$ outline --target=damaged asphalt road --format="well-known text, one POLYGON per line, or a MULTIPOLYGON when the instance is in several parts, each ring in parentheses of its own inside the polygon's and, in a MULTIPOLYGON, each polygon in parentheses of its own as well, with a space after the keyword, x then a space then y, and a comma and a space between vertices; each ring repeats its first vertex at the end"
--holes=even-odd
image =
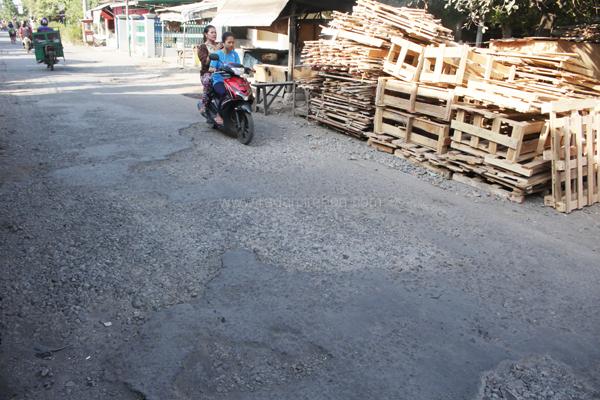
POLYGON ((257 139, 248 148, 198 122, 194 99, 184 95, 196 90, 198 74, 147 63, 138 66, 126 57, 100 49, 67 49, 68 62, 49 74, 2 35, 0 45, 0 399, 424 399, 600 399, 600 273, 599 264, 600 206, 592 207, 565 216, 543 207, 539 197, 518 206, 441 178, 388 155, 375 152, 362 142, 285 115, 256 116, 257 139))

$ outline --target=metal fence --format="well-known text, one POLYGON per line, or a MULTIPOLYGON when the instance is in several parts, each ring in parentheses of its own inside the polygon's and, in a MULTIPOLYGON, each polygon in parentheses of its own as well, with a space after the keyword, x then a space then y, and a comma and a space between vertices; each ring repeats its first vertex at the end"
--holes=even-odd
POLYGON ((163 54, 163 49, 174 48, 178 50, 182 50, 189 49, 203 42, 203 31, 206 25, 193 23, 181 23, 179 31, 170 31, 164 22, 156 20, 154 25, 155 35, 155 44, 156 54, 161 55, 163 54))

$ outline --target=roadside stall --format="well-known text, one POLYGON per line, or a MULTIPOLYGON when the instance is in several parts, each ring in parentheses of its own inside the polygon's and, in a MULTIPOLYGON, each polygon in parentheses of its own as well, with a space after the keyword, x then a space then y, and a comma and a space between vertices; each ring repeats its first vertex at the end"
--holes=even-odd
POLYGON ((212 24, 216 26, 228 27, 240 40, 243 52, 251 55, 243 57, 245 64, 256 64, 253 69, 257 70, 256 81, 253 85, 256 92, 257 103, 262 102, 263 111, 266 113, 276 97, 284 92, 296 94, 295 76, 300 73, 297 64, 298 51, 306 40, 316 39, 320 32, 319 25, 327 22, 327 13, 333 10, 349 11, 355 2, 346 0, 341 1, 325 0, 320 1, 312 0, 303 1, 287 0, 226 0, 219 7, 212 24), (278 57, 283 53, 286 57, 282 59, 278 57))

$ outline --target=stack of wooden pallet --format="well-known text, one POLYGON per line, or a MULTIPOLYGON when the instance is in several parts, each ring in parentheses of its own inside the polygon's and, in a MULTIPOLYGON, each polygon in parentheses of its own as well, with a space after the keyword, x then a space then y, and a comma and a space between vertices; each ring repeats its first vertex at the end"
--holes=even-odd
POLYGON ((453 113, 453 106, 456 102, 455 87, 463 83, 470 70, 468 66, 472 55, 468 46, 461 46, 451 43, 425 45, 402 37, 392 37, 390 50, 384 61, 384 72, 393 77, 379 77, 376 101, 376 111, 373 134, 369 137, 369 144, 376 148, 419 163, 424 166, 439 172, 446 161, 438 156, 446 153, 451 143, 450 124, 453 113))
MULTIPOLYGON (((430 86, 415 82, 407 82, 386 77, 379 78, 376 100, 376 110, 374 132, 370 137, 369 144, 379 148, 387 145, 392 153, 395 147, 402 148, 399 144, 405 142, 416 144, 430 149, 439 154, 445 153, 450 143, 449 124, 452 113, 452 105, 454 97, 453 91, 430 86)), ((401 150, 397 154, 402 155, 401 150)))
POLYGON ((553 189, 553 195, 545 201, 566 212, 597 200, 600 177, 587 179, 598 171, 598 138, 564 134, 565 126, 581 126, 582 132, 598 133, 598 112, 587 108, 566 112, 563 104, 600 98, 600 84, 589 67, 574 53, 542 52, 537 53, 475 48, 453 42, 451 32, 423 10, 387 6, 372 0, 358 0, 351 14, 334 13, 334 19, 322 31, 332 39, 307 42, 303 50, 303 62, 318 70, 319 74, 302 84, 311 92, 308 117, 351 135, 367 139, 370 146, 407 159, 447 176, 476 186, 489 185, 494 191, 519 202, 528 194, 553 189), (584 171, 576 174, 566 167, 566 154, 570 154, 569 162, 584 171), (549 116, 548 106, 562 103, 554 118, 549 116), (586 144, 578 147, 578 139, 586 144))
POLYGON ((545 116, 538 114, 526 114, 508 110, 477 106, 462 103, 453 106, 451 149, 445 156, 447 168, 456 173, 462 174, 461 179, 478 177, 508 189, 513 200, 522 200, 524 195, 544 190, 551 178, 548 163, 542 159, 543 152, 547 145, 547 137, 548 129, 545 116))
POLYGON ((550 160, 542 158, 544 151, 550 149, 548 114, 542 111, 546 104, 567 99, 577 100, 600 96, 600 82, 592 78, 593 74, 574 54, 564 53, 527 54, 515 52, 502 52, 447 44, 422 45, 400 37, 394 37, 383 65, 384 71, 393 77, 379 77, 374 130, 368 141, 373 147, 409 159, 433 170, 447 169, 456 179, 479 186, 486 182, 498 189, 503 189, 508 197, 516 201, 522 201, 525 195, 548 189, 552 178, 550 160))
POLYGON ((455 93, 462 104, 455 105, 451 125, 452 130, 451 151, 446 155, 448 168, 463 175, 456 175, 454 179, 479 177, 486 181, 498 184, 511 191, 514 199, 522 200, 524 195, 547 190, 552 178, 550 160, 541 156, 551 147, 548 114, 542 109, 552 102, 562 102, 568 99, 583 99, 600 96, 600 83, 591 77, 592 73, 573 54, 539 54, 503 53, 478 49, 474 51, 487 58, 488 65, 495 64, 510 68, 508 72, 495 68, 493 77, 468 75, 467 81, 455 88, 455 93))
POLYGON ((336 12, 332 21, 323 29, 322 33, 333 38, 306 42, 302 52, 302 63, 320 71, 318 77, 309 81, 301 81, 299 87, 309 90, 310 94, 308 118, 330 126, 347 134, 365 139, 372 132, 375 113, 375 98, 378 78, 385 75, 383 62, 391 45, 390 39, 399 35, 420 44, 439 43, 451 40, 451 31, 445 28, 429 14, 423 10, 391 7, 371 0, 359 0, 350 15, 336 12))

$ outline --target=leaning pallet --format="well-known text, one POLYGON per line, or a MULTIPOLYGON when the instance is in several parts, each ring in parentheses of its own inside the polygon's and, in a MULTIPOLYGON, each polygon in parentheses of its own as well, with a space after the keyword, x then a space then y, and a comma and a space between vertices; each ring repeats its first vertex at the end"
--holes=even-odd
POLYGON ((426 46, 422 54, 422 68, 420 69, 419 82, 423 82, 436 85, 447 86, 452 86, 461 85, 465 78, 470 50, 470 47, 466 45, 449 47, 444 44, 436 46, 426 46))
POLYGON ((545 106, 544 111, 550 113, 551 150, 545 152, 544 157, 551 160, 552 166, 552 181, 551 194, 545 197, 545 204, 565 213, 591 205, 600 201, 600 100, 589 100, 553 102, 545 106))
POLYGON ((422 54, 425 47, 400 37, 393 37, 391 40, 391 45, 383 65, 384 71, 389 74, 402 80, 415 82, 419 79, 422 66, 422 54))

